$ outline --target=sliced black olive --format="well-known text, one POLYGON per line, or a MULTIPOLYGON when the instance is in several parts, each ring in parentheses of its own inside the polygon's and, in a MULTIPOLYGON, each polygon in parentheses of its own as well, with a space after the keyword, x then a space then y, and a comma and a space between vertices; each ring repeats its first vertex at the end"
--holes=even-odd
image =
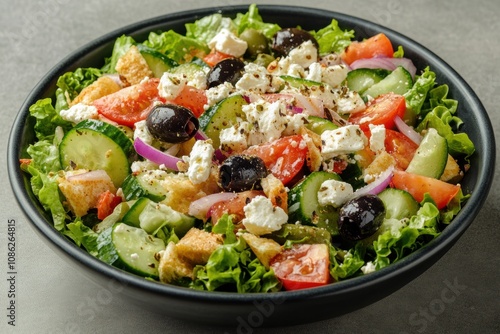
POLYGON ((340 209, 339 214, 339 223, 338 221, 339 232, 342 238, 353 241, 364 239, 374 234, 379 228, 382 223, 385 216, 385 207, 383 202, 378 196, 372 195, 364 195, 359 197, 352 199, 344 204, 340 209))
POLYGON ((161 141, 171 143, 179 143, 187 141, 195 135, 199 128, 199 124, 198 120, 192 112, 187 108, 173 104, 162 104, 154 106, 147 118, 146 124, 149 131, 153 137, 161 141))
POLYGON ((284 28, 273 35, 272 41, 271 48, 277 56, 287 56, 290 51, 295 48, 301 45, 302 43, 310 40, 315 45, 318 50, 319 48, 318 43, 314 37, 307 31, 296 28, 284 28))
POLYGON ((214 65, 207 75, 207 84, 208 88, 214 87, 219 85, 225 82, 228 82, 235 85, 238 80, 243 76, 244 69, 245 64, 240 60, 236 58, 227 58, 220 61, 214 65))
POLYGON ((255 156, 239 155, 233 155, 226 159, 219 167, 219 182, 221 187, 226 191, 232 191, 239 192, 254 189, 261 189, 260 180, 268 175, 268 172, 263 160, 260 158, 255 156))

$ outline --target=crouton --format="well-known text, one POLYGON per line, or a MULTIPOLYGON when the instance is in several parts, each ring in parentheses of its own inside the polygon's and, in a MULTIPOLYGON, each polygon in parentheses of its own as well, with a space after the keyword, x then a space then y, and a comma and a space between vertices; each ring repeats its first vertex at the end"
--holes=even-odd
POLYGON ((187 262, 184 258, 180 257, 174 242, 170 242, 164 251, 159 252, 160 257, 158 269, 159 273, 159 278, 161 282, 166 283, 170 283, 185 277, 193 278, 193 265, 187 262))
POLYGON ((116 194, 116 189, 109 175, 103 170, 90 171, 84 170, 76 170, 78 171, 65 172, 63 177, 58 178, 58 184, 59 188, 66 199, 65 203, 74 214, 79 217, 84 216, 91 208, 95 208, 100 195, 107 190, 116 194))
POLYGON ((384 151, 377 155, 371 164, 363 171, 363 175, 366 183, 370 183, 374 181, 379 174, 386 170, 391 166, 395 166, 395 161, 393 157, 389 154, 384 151))
POLYGON ((440 178, 440 180, 446 182, 456 184, 461 181, 464 175, 463 171, 460 168, 460 167, 454 158, 450 155, 448 155, 448 158, 446 166, 444 171, 440 178))
POLYGON ((270 262, 275 256, 281 252, 281 248, 280 244, 273 240, 256 236, 250 233, 244 233, 239 237, 242 237, 257 257, 262 264, 269 270, 270 262))
POLYGON ((102 76, 94 82, 88 86, 84 88, 76 98, 70 103, 70 107, 79 103, 90 105, 94 101, 102 97, 116 92, 120 90, 121 86, 115 81, 108 76, 102 76))
POLYGON ((300 127, 300 133, 303 137, 306 142, 308 149, 306 157, 306 162, 307 166, 310 171, 317 171, 320 169, 322 160, 321 153, 321 140, 320 136, 315 133, 304 127, 300 127))
POLYGON ((210 256, 219 246, 223 244, 223 240, 221 235, 207 232, 196 228, 191 228, 181 240, 176 245, 176 252, 189 263, 193 265, 201 265, 206 264, 210 256))
POLYGON ((139 83, 147 77, 153 77, 154 75, 152 71, 149 67, 146 61, 136 46, 132 46, 123 56, 118 59, 117 63, 115 68, 119 75, 125 79, 130 85, 134 85, 139 83))
POLYGON ((274 206, 280 207, 286 212, 288 212, 288 194, 284 185, 281 181, 272 174, 270 174, 265 178, 261 179, 261 185, 265 194, 271 201, 274 206))

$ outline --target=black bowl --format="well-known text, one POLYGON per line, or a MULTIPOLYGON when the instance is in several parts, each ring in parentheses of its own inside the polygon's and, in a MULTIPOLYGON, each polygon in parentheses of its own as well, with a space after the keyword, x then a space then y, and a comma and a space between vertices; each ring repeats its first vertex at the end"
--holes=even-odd
POLYGON ((48 245, 96 282, 121 293, 142 307, 174 317, 202 323, 238 326, 242 331, 250 328, 271 325, 290 325, 321 320, 344 314, 368 305, 394 292, 421 274, 440 258, 457 240, 474 220, 486 198, 493 178, 495 155, 494 135, 487 113, 478 98, 467 83, 446 63, 426 48, 394 31, 373 23, 343 14, 316 9, 298 7, 259 5, 259 12, 266 21, 275 22, 283 27, 299 25, 306 29, 316 29, 328 25, 334 17, 341 27, 355 30, 358 38, 368 37, 383 31, 396 45, 403 45, 406 56, 413 60, 419 70, 428 65, 437 73, 437 82, 449 84, 450 96, 459 101, 459 116, 464 122, 463 129, 475 144, 477 150, 471 161, 471 166, 462 183, 463 190, 471 195, 462 210, 440 236, 431 241, 428 245, 396 263, 372 274, 313 289, 263 294, 244 294, 197 291, 148 281, 110 266, 92 257, 55 230, 43 209, 32 193, 27 176, 19 169, 19 159, 25 156, 27 146, 34 141, 33 123, 29 116, 28 107, 38 99, 54 96, 56 79, 64 73, 80 67, 102 67, 104 57, 110 55, 114 40, 123 34, 131 35, 138 41, 145 40, 149 31, 173 29, 181 33, 185 32, 184 24, 215 12, 220 12, 228 16, 247 11, 248 6, 233 6, 195 10, 162 16, 133 24, 112 32, 90 43, 71 54, 50 71, 35 87, 23 105, 13 125, 8 147, 8 170, 13 191, 21 208, 34 228, 48 245))

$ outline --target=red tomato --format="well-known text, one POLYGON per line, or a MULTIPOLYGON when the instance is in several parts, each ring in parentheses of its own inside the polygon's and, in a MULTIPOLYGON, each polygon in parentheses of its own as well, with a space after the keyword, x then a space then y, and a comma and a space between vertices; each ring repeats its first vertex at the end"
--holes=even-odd
POLYGON ((101 194, 98 199, 96 207, 97 207, 97 213, 98 219, 102 220, 111 214, 116 206, 122 202, 122 198, 119 196, 114 195, 113 193, 108 190, 102 193, 101 194))
POLYGON ((208 216, 210 216, 214 224, 226 213, 230 215, 234 215, 233 223, 241 221, 245 216, 243 208, 252 199, 259 195, 265 196, 264 191, 251 190, 249 191, 245 191, 237 194, 237 196, 229 200, 219 202, 215 204, 209 209, 208 216))
POLYGON ((199 117, 204 111, 204 106, 207 102, 207 98, 204 90, 198 89, 194 87, 190 86, 186 86, 180 93, 172 102, 173 103, 187 108, 191 110, 196 117, 199 117))
POLYGON ((368 103, 365 110, 351 114, 349 121, 355 124, 359 124, 361 129, 365 131, 369 129, 369 124, 380 125, 385 125, 386 129, 391 129, 395 127, 394 120, 395 116, 403 117, 406 110, 406 102, 404 96, 396 94, 391 92, 392 93, 383 94, 368 103))
POLYGON ((214 50, 213 49, 210 53, 203 58, 203 61, 211 67, 212 67, 220 61, 227 58, 232 58, 233 56, 214 50))
POLYGON ((282 282, 283 286, 286 290, 294 290, 315 287, 330 283, 329 262, 329 252, 327 244, 295 244, 289 249, 285 249, 271 260, 270 265, 278 279, 282 282))
POLYGON ((307 146, 302 141, 302 136, 298 135, 294 135, 281 138, 269 143, 253 146, 242 152, 245 154, 258 156, 263 160, 266 166, 276 178, 282 181, 285 186, 298 175, 304 165, 307 153, 307 146))
POLYGON ((394 52, 391 41, 382 33, 378 34, 360 42, 355 41, 351 43, 341 55, 343 61, 350 65, 352 63, 356 60, 360 59, 376 57, 393 57, 394 52))
POLYGON ((407 191, 414 197, 416 201, 420 202, 424 199, 424 194, 429 193, 430 197, 434 200, 438 209, 444 208, 457 194, 460 190, 460 185, 455 185, 444 182, 440 180, 415 174, 409 173, 402 171, 395 171, 391 183, 395 188, 407 191))
POLYGON ((414 155, 418 147, 418 145, 403 134, 399 132, 394 130, 386 129, 385 146, 386 152, 390 154, 394 158, 396 162, 396 167, 404 171, 408 166, 414 155))
POLYGON ((110 94, 93 101, 93 105, 96 107, 98 112, 110 120, 122 125, 133 127, 136 122, 146 119, 155 101, 164 101, 159 97, 157 87, 159 83, 159 78, 153 78, 144 82, 131 86, 122 89, 117 92, 110 94))

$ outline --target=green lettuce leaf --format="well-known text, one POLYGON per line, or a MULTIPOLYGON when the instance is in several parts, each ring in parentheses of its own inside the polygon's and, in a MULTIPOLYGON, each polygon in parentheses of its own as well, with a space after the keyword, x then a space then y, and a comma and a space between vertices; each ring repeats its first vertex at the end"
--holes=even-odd
POLYGON ((407 112, 410 112, 414 115, 420 115, 423 105, 427 98, 429 91, 434 87, 435 83, 436 76, 434 72, 429 69, 429 67, 426 67, 421 75, 417 76, 414 83, 412 87, 409 91, 404 94, 406 101, 407 112))
POLYGON ((235 25, 231 19, 227 17, 223 17, 221 13, 217 13, 202 18, 192 23, 186 24, 186 37, 202 41, 208 44, 213 37, 220 31, 224 29, 234 32, 237 30, 235 25))
POLYGON ((209 51, 208 46, 202 41, 187 37, 186 37, 171 30, 159 34, 152 32, 148 35, 148 40, 144 41, 143 44, 156 50, 164 54, 169 58, 179 63, 183 63, 191 61, 193 57, 197 56, 201 53, 208 53, 209 51))
POLYGON ((219 219, 217 224, 214 228, 213 232, 223 232, 225 239, 225 243, 214 251, 205 266, 196 266, 194 272, 195 278, 189 286, 196 289, 213 291, 217 290, 230 291, 236 291, 240 293, 251 292, 259 292, 278 291, 281 286, 279 281, 275 276, 272 269, 266 269, 247 245, 243 238, 237 238, 234 234, 234 227, 230 215, 225 215, 219 219))
POLYGON ((102 74, 101 70, 96 68, 79 68, 72 72, 68 72, 64 74, 60 77, 57 82, 57 86, 63 91, 58 94, 64 94, 68 100, 72 100, 86 87, 92 83, 99 78, 102 74))
POLYGON ((31 105, 29 109, 30 115, 35 118, 36 122, 34 128, 35 133, 38 140, 47 140, 51 141, 54 139, 55 131, 58 126, 62 127, 63 130, 68 130, 72 127, 72 123, 65 120, 61 118, 59 114, 53 106, 51 98, 47 98, 38 100, 35 104, 31 105))
POLYGON ((336 20, 332 19, 331 23, 327 26, 317 31, 310 31, 317 41, 319 45, 319 51, 320 55, 325 55, 331 53, 341 53, 351 42, 354 37, 354 30, 343 30, 338 26, 338 22, 336 20))
POLYGON ((98 235, 92 229, 84 225, 80 219, 76 219, 75 221, 66 225, 67 229, 62 233, 74 241, 77 246, 83 246, 87 251, 87 252, 93 256, 98 256, 98 241, 97 243, 98 235))
POLYGON ((365 263, 364 257, 366 249, 363 243, 358 242, 353 249, 346 252, 336 250, 334 246, 330 245, 330 260, 331 264, 330 273, 333 278, 337 281, 350 277, 354 276, 361 268, 365 263))
POLYGON ((256 4, 251 4, 247 13, 243 14, 239 12, 236 17, 233 21, 237 28, 237 35, 241 34, 241 33, 247 29, 254 29, 259 31, 264 34, 267 38, 271 38, 275 33, 281 29, 279 25, 272 23, 268 23, 264 22, 258 11, 256 4))

